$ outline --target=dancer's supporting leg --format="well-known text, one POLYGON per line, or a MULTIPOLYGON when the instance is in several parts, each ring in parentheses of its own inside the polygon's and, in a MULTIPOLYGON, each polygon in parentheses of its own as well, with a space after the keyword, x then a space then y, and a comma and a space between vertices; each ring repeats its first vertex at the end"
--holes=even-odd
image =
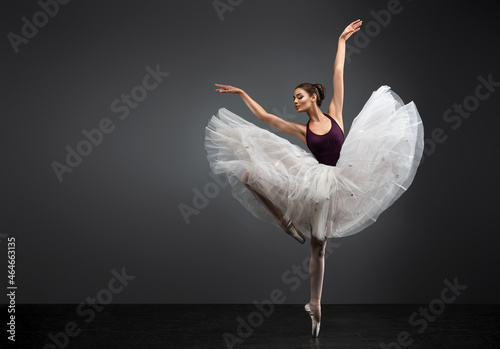
POLYGON ((319 304, 321 299, 323 284, 325 264, 325 252, 327 241, 327 239, 321 241, 311 234, 311 259, 309 267, 311 286, 311 299, 312 303, 319 304))
POLYGON ((284 215, 282 211, 277 207, 266 197, 262 194, 251 187, 248 183, 249 176, 249 172, 247 171, 242 175, 241 180, 246 187, 253 195, 277 220, 282 229, 301 243, 305 243, 305 238, 302 234, 291 222, 284 219, 284 215))
POLYGON ((319 333, 319 325, 315 327, 314 319, 319 324, 321 320, 321 300, 323 284, 325 263, 325 250, 327 242, 327 238, 323 241, 319 240, 311 233, 311 258, 309 267, 311 288, 311 295, 310 302, 305 306, 310 315, 314 316, 312 336, 316 338, 319 333))

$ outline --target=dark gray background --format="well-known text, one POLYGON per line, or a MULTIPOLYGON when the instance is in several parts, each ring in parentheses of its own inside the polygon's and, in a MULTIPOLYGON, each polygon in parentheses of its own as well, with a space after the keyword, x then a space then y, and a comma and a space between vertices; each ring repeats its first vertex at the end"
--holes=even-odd
MULTIPOLYGON (((309 299, 309 279, 302 280, 295 291, 282 280, 282 275, 310 255, 309 245, 301 245, 276 228, 251 216, 231 195, 229 187, 224 187, 187 225, 178 206, 193 205, 194 189, 202 190, 213 181, 204 147, 204 130, 210 117, 223 106, 260 126, 271 129, 252 114, 238 96, 214 93, 214 82, 242 87, 269 112, 286 110, 290 120, 306 123, 307 114, 295 115, 291 95, 299 82, 321 82, 327 89, 327 99, 331 98, 331 78, 338 36, 352 20, 363 19, 363 33, 376 22, 372 11, 386 10, 388 1, 284 1, 244 0, 220 20, 210 0, 204 1, 75 1, 60 6, 59 13, 15 53, 6 36, 10 32, 20 34, 23 16, 31 18, 40 8, 36 1, 9 1, 2 4, 2 92, 3 188, 2 233, 16 237, 17 303, 78 303, 106 288, 113 268, 137 276, 112 302, 116 303, 248 303, 268 299, 272 289, 282 289, 288 303, 303 303, 309 299), (110 118, 116 127, 60 184, 51 166, 53 161, 64 162, 67 146, 75 147, 83 139, 82 130, 97 128, 102 118, 110 118), (124 121, 111 111, 110 103, 143 82, 147 65, 170 73, 124 121)), ((446 142, 430 147, 410 189, 371 226, 355 236, 328 241, 334 248, 326 263, 323 303, 426 303, 440 296, 444 278, 469 286, 455 301, 462 303, 499 303, 498 211, 498 88, 456 129, 442 117, 447 110, 475 93, 479 75, 500 82, 496 19, 492 18, 493 5, 460 1, 437 2, 401 1, 402 10, 345 65, 344 123, 347 129, 374 89, 387 84, 407 103, 414 100, 423 120, 427 139, 437 127, 446 132, 446 142)), ((3 281, 6 285, 6 235, 2 235, 0 245, 3 281)), ((301 146, 300 141, 278 134, 301 146)), ((354 36, 347 42, 354 46, 354 36)))

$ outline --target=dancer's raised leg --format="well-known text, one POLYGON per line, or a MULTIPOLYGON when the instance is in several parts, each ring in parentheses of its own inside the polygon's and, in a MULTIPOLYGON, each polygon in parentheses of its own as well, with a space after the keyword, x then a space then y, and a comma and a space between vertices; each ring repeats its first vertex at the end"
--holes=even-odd
POLYGON ((305 309, 310 315, 312 322, 312 337, 318 337, 321 318, 321 300, 323 284, 325 263, 325 251, 327 239, 323 240, 324 241, 318 240, 311 232, 311 258, 309 267, 311 288, 311 293, 310 302, 305 305, 305 309))
POLYGON ((293 237, 301 243, 305 243, 305 238, 301 232, 294 226, 292 222, 284 218, 283 212, 277 207, 266 197, 264 195, 253 188, 248 184, 249 174, 247 170, 241 177, 242 182, 253 195, 277 220, 279 225, 285 232, 293 237))

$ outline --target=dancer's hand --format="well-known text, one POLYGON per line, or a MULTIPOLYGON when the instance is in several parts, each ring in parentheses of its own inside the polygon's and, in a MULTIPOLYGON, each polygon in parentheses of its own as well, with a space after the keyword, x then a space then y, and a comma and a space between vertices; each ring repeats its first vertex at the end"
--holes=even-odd
POLYGON ((360 26, 362 25, 362 21, 359 19, 353 22, 345 28, 343 32, 340 36, 340 39, 347 40, 351 35, 359 30, 360 30, 360 26))
POLYGON ((214 85, 221 87, 221 88, 215 90, 222 93, 224 93, 240 94, 244 91, 239 88, 228 85, 216 84, 214 85))

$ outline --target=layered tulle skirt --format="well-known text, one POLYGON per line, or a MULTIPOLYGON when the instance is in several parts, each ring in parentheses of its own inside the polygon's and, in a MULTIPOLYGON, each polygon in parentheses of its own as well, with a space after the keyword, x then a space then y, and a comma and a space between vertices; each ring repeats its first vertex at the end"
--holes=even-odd
POLYGON ((354 121, 341 149, 340 157, 336 166, 321 165, 310 152, 273 133, 259 127, 224 108, 219 109, 217 116, 213 116, 206 127, 205 147, 211 168, 215 174, 226 174, 231 185, 233 195, 252 215, 277 226, 276 220, 242 183, 242 175, 248 171, 248 185, 264 195, 285 214, 306 237, 312 234, 319 239, 348 236, 357 233, 376 221, 379 215, 393 203, 411 184, 422 156, 424 143, 422 121, 413 101, 405 105, 398 95, 385 85, 374 91, 354 121))

